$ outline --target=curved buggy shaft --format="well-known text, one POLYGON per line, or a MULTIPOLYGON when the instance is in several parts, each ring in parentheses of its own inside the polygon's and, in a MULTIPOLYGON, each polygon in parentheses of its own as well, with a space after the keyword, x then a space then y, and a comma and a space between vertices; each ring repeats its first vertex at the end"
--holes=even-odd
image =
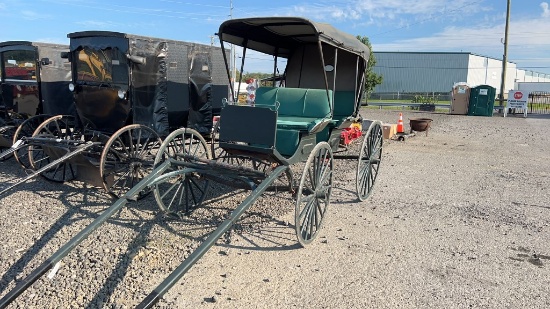
POLYGON ((127 194, 119 199, 90 224, 80 232, 25 278, 20 281, 17 285, 0 300, 0 308, 4 308, 18 297, 22 293, 64 257, 68 254, 106 221, 115 214, 131 200, 135 200, 139 193, 148 187, 152 181, 163 173, 170 166, 170 161, 166 161, 158 167, 148 176, 127 192, 127 194))
POLYGON ((20 139, 22 140, 19 140, 10 147, 0 153, 0 161, 1 161, 6 158, 6 159, 20 149, 21 149, 28 146, 24 139, 20 139))
MULTIPOLYGON (((12 302, 30 286, 52 268, 96 230, 130 201, 136 201, 141 193, 176 174, 201 173, 213 175, 217 174, 220 163, 214 163, 213 167, 204 161, 198 160, 191 162, 186 162, 169 159, 161 164, 150 174, 121 197, 90 224, 59 249, 50 257, 23 279, 10 291, 0 299, 0 308, 4 308, 12 302), (172 165, 184 167, 176 171, 165 173, 172 165)), ((254 189, 251 193, 211 235, 199 247, 189 258, 156 289, 139 305, 146 309, 153 304, 181 278, 215 243, 240 217, 277 179, 281 175, 290 167, 282 165, 275 169, 257 186, 250 182, 254 189)), ((234 172, 233 176, 239 178, 238 173, 234 172)))
MULTIPOLYGON (((57 159, 47 164, 15 183, 7 187, 0 191, 0 196, 6 193, 12 189, 32 179, 37 177, 46 172, 56 168, 59 164, 69 160, 74 157, 82 153, 90 148, 99 144, 99 143, 90 142, 82 145, 77 146, 76 150, 71 151, 57 159)), ((10 149, 5 152, 11 151, 14 152, 21 148, 29 146, 24 142, 10 149)), ((41 139, 37 138, 30 138, 36 141, 41 139)), ((1 154, 4 155, 4 153, 1 154)))
POLYGON ((250 208, 253 204, 271 185, 276 179, 286 171, 290 167, 282 165, 273 170, 268 177, 257 186, 251 193, 230 215, 215 231, 211 233, 203 243, 173 272, 144 299, 136 308, 150 308, 189 270, 216 242, 224 233, 228 231, 244 212, 250 208))

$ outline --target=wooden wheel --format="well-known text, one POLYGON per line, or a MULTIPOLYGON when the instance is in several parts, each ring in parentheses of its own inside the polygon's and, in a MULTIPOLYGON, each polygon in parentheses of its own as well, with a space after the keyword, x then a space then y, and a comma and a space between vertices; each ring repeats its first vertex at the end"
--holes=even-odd
POLYGON ((358 161, 356 176, 356 192, 359 200, 362 201, 366 200, 370 195, 376 181, 382 156, 383 139, 382 126, 380 121, 375 121, 371 123, 365 135, 360 151, 358 161))
POLYGON ((295 213, 295 227, 298 240, 303 246, 310 243, 317 235, 322 225, 323 220, 329 205, 332 185, 333 163, 333 157, 332 150, 328 143, 324 142, 320 142, 314 148, 310 154, 304 168, 297 194, 295 213))
MULTIPOLYGON (((41 114, 42 115, 37 115, 27 119, 20 124, 17 128, 13 137, 13 144, 24 137, 31 137, 38 126, 51 117, 51 115, 47 115, 41 114)), ((27 147, 23 147, 14 153, 15 160, 26 169, 31 169, 31 164, 28 157, 28 151, 27 147)))
MULTIPOLYGON (((38 126, 31 137, 37 137, 52 138, 64 140, 76 140, 80 139, 81 135, 76 129, 76 117, 68 115, 58 115, 48 119, 38 126)), ((34 170, 37 170, 66 154, 68 150, 64 148, 53 145, 41 144, 28 145, 28 157, 30 165, 34 170)), ((40 174, 47 179, 56 182, 63 182, 73 180, 76 176, 76 166, 67 162, 63 162, 40 174)))
MULTIPOLYGON (((157 133, 151 128, 138 124, 134 124, 123 127, 113 134, 106 143, 101 155, 100 162, 100 174, 105 190, 115 197, 121 197, 141 180, 152 172, 155 157, 159 147, 162 142, 157 133)), ((142 198, 150 192, 141 191, 138 198, 142 198)))
MULTIPOLYGON (((162 211, 178 215, 187 213, 200 206, 204 200, 209 183, 208 180, 197 173, 187 173, 173 176, 154 186, 154 195, 158 205, 162 211)), ((195 130, 187 128, 181 128, 171 133, 163 142, 157 154, 154 162, 156 166, 161 163, 167 158, 182 161, 189 161, 177 155, 185 154, 204 159, 211 159, 210 150, 204 138, 195 130)), ((164 172, 167 173, 183 168, 178 166, 173 166, 164 172)))

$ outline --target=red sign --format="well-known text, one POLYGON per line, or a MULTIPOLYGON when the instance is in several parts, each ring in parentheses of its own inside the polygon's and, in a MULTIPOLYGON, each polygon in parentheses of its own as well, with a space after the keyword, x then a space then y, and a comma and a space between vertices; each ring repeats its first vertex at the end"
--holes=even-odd
POLYGON ((523 97, 523 93, 521 92, 515 92, 514 94, 514 98, 517 100, 519 100, 523 97))

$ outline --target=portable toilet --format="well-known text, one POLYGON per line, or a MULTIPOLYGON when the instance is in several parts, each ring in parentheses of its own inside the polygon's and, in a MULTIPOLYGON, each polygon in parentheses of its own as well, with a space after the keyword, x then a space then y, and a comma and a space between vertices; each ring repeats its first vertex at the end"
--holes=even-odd
POLYGON ((468 115, 468 108, 470 96, 470 86, 466 83, 456 83, 453 87, 452 92, 452 96, 450 110, 450 114, 459 115, 468 115))
POLYGON ((470 94, 468 110, 468 115, 475 116, 487 116, 491 117, 493 114, 494 105, 496 94, 496 88, 488 85, 480 85, 470 89, 470 94))

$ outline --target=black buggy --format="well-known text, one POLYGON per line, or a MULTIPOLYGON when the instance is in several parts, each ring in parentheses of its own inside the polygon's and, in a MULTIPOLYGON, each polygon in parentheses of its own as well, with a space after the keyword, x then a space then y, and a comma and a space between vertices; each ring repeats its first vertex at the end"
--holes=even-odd
MULTIPOLYGON (((13 143, 22 138, 31 136, 39 124, 53 115, 70 113, 73 109, 72 96, 68 88, 71 78, 70 62, 61 58, 61 53, 68 51, 69 47, 65 45, 24 41, 7 41, 0 43, 0 152, 12 147, 13 143)), ((14 153, 16 160, 26 168, 30 167, 25 148, 14 153)), ((12 153, 2 156, 0 160, 8 159, 12 153)))
POLYGON ((62 111, 40 123, 30 136, 18 142, 0 156, 15 151, 27 153, 33 173, 17 183, 6 186, 0 194, 38 175, 57 182, 65 182, 76 178, 104 188, 114 196, 120 196, 152 171, 154 158, 163 138, 179 127, 190 127, 206 137, 211 133, 213 115, 219 114, 222 98, 227 97, 228 89, 220 47, 113 32, 97 31, 69 33, 70 43, 69 49, 61 55, 70 62, 66 69, 73 69, 60 91, 68 91, 71 97, 71 104, 62 111))

